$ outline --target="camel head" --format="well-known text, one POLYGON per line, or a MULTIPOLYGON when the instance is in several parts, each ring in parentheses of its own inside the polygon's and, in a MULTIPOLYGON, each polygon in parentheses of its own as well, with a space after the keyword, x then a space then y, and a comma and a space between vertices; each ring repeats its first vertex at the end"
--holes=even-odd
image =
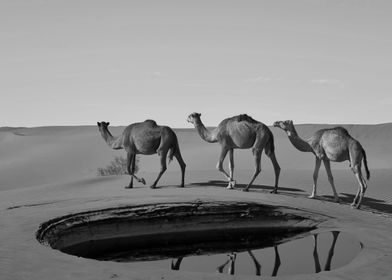
POLYGON ((287 132, 288 131, 293 131, 294 129, 293 121, 291 120, 287 120, 285 121, 278 121, 274 122, 273 126, 276 127, 280 128, 285 131, 287 132))
POLYGON ((102 131, 107 130, 107 126, 108 127, 110 123, 109 122, 105 122, 104 121, 100 122, 97 122, 98 127, 100 132, 104 132, 102 131))
POLYGON ((196 124, 197 119, 200 123, 200 118, 201 114, 199 113, 193 112, 195 113, 190 114, 187 119, 188 122, 194 124, 196 124))

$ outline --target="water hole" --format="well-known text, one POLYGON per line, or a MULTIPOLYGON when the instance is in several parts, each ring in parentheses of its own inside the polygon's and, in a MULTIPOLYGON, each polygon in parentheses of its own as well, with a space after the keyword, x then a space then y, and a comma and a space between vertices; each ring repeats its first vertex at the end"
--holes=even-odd
POLYGON ((249 275, 272 276, 317 273, 338 268, 348 264, 361 250, 361 243, 350 234, 338 231, 330 231, 313 234, 309 233, 316 229, 318 224, 327 218, 295 209, 250 203, 208 202, 210 203, 176 203, 107 209, 75 214, 54 219, 41 225, 37 233, 38 240, 61 252, 79 257, 105 261, 127 262, 130 268, 135 267, 150 270, 154 268, 209 273, 218 273, 238 275, 249 275))

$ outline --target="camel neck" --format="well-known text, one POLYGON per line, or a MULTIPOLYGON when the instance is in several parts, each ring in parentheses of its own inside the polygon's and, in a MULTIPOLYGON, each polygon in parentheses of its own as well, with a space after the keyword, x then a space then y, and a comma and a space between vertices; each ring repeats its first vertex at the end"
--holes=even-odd
POLYGON ((121 149, 123 148, 121 142, 121 136, 115 137, 112 135, 108 129, 106 129, 102 132, 102 136, 107 144, 113 149, 121 149))
POLYGON ((306 141, 299 137, 297 132, 295 128, 293 127, 290 131, 286 131, 287 134, 290 141, 297 150, 304 152, 313 152, 313 150, 310 144, 306 141))
POLYGON ((197 130, 201 138, 207 142, 212 143, 217 142, 216 131, 215 131, 216 129, 212 132, 207 129, 201 121, 202 120, 197 120, 195 123, 195 127, 197 130))

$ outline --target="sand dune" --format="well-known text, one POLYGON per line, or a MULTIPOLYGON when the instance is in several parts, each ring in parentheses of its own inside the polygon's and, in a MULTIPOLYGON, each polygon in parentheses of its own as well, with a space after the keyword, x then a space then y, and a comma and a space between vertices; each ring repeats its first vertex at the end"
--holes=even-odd
MULTIPOLYGON (((4 226, 0 227, 0 237, 6 242, 1 246, 0 279, 47 279, 49 275, 57 274, 62 279, 99 279, 103 274, 106 280, 120 274, 123 279, 147 279, 156 278, 177 279, 217 279, 215 274, 199 277, 188 276, 187 272, 178 272, 147 270, 130 270, 128 266, 110 262, 102 262, 98 267, 94 261, 71 257, 39 244, 34 237, 39 224, 56 217, 71 213, 136 204, 169 201, 251 200, 266 204, 284 205, 326 215, 332 218, 323 227, 343 230, 356 235, 365 245, 363 253, 345 268, 326 273, 317 274, 317 278, 324 274, 324 279, 355 277, 355 279, 369 279, 375 275, 380 279, 389 279, 390 271, 390 218, 392 214, 391 182, 392 178, 392 150, 390 146, 392 135, 392 124, 377 125, 351 125, 345 126, 354 137, 360 141, 366 150, 372 177, 360 211, 354 210, 349 207, 357 188, 357 183, 346 163, 332 164, 335 181, 342 203, 329 203, 332 192, 324 171, 320 171, 319 184, 320 199, 315 200, 307 198, 312 186, 313 155, 300 152, 293 148, 283 131, 271 127, 275 137, 276 153, 282 169, 278 195, 269 194, 274 181, 274 175, 270 161, 264 155, 262 164, 263 170, 249 193, 226 190, 223 177, 215 168, 220 145, 203 142, 193 129, 176 129, 181 149, 187 165, 186 188, 180 189, 176 187, 180 182, 180 174, 177 162, 170 164, 167 172, 160 180, 159 189, 153 190, 138 183, 132 191, 123 188, 129 181, 129 175, 119 176, 97 177, 97 168, 105 166, 117 155, 125 155, 124 150, 111 150, 103 140, 95 126, 18 128, 0 128, 0 209, 4 226)), ((237 187, 242 188, 248 183, 253 172, 253 160, 250 150, 235 151, 235 176, 237 187)), ((156 178, 159 167, 157 155, 140 157, 140 174, 150 184, 156 178)), ((296 130, 306 139, 314 131, 328 125, 299 125, 296 130)), ((113 135, 121 133, 124 127, 112 127, 113 135)), ((308 275, 306 279, 314 279, 315 275, 308 275)), ((292 279, 304 279, 301 275, 292 279)))
MULTIPOLYGON (((106 166, 115 155, 125 156, 125 152, 121 150, 111 150, 104 142, 95 126, 73 126, 67 127, 4 128, 0 128, 0 190, 32 186, 63 181, 70 181, 95 176, 97 168, 106 166)), ((392 147, 389 142, 392 137, 392 123, 376 125, 345 125, 351 135, 360 141, 367 152, 370 169, 392 169, 392 147)), ((219 145, 206 143, 199 137, 194 129, 177 129, 181 149, 188 171, 206 170, 214 170, 219 154, 219 145)), ((276 128, 271 128, 275 137, 276 152, 278 160, 283 170, 287 169, 312 170, 315 158, 309 153, 302 153, 293 148, 284 132, 276 128)), ((253 159, 250 150, 236 150, 235 155, 236 170, 253 170, 253 159)), ((141 172, 155 172, 159 170, 158 156, 152 156, 141 156, 140 160, 141 172)), ((333 125, 323 125, 307 124, 297 126, 298 133, 305 138, 318 129, 333 125)), ((264 170, 272 170, 272 166, 269 160, 263 155, 262 166, 264 170)), ((348 163, 333 163, 333 169, 347 169, 348 163)), ((111 129, 114 135, 120 134, 125 127, 112 127, 111 129)), ((168 171, 178 171, 178 164, 174 163, 169 165, 168 171)))

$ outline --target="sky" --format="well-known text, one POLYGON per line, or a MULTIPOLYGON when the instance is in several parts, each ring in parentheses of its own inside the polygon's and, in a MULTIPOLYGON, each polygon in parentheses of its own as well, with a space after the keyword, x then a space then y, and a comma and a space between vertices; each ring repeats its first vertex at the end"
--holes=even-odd
POLYGON ((269 126, 276 120, 292 119, 296 123, 372 124, 392 122, 392 0, 273 0, 269 1, 165 0, 123 0, 0 0, 0 126, 95 125, 97 121, 110 121, 112 125, 124 125, 153 118, 160 124, 175 127, 191 127, 185 120, 190 113, 199 112, 206 126, 216 126, 222 119, 245 112, 269 126))

